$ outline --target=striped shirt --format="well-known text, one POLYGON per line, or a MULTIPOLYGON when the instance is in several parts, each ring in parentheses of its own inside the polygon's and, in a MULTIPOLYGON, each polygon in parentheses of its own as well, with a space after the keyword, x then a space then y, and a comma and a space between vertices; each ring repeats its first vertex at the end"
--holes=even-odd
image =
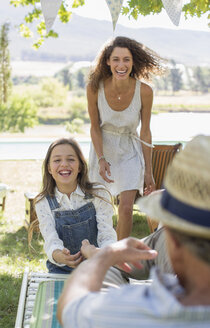
POLYGON ((136 327, 151 328, 182 328, 205 328, 210 327, 210 306, 184 306, 178 302, 176 296, 184 292, 177 279, 174 275, 166 274, 159 276, 157 269, 153 268, 151 274, 152 283, 150 285, 146 284, 142 285, 128 285, 117 289, 111 288, 107 293, 93 292, 66 305, 63 311, 63 327, 66 328, 119 328, 132 328, 136 327))

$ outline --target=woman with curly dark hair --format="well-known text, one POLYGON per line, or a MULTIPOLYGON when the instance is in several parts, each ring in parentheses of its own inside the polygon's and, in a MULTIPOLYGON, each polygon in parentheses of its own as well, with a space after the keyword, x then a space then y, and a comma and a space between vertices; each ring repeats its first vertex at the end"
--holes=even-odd
POLYGON ((149 193, 155 190, 155 184, 152 172, 151 157, 152 139, 150 128, 151 111, 153 100, 153 92, 151 87, 140 79, 149 80, 153 74, 160 74, 163 70, 161 63, 161 58, 154 52, 140 43, 132 39, 126 37, 118 36, 105 45, 97 58, 95 65, 90 73, 87 88, 88 109, 91 122, 91 135, 92 143, 90 151, 89 161, 90 179, 105 184, 113 195, 119 195, 119 207, 118 211, 119 215, 117 229, 118 240, 124 238, 130 235, 132 228, 132 210, 137 191, 141 194, 145 193, 149 193), (137 132, 140 124, 140 134, 137 132))

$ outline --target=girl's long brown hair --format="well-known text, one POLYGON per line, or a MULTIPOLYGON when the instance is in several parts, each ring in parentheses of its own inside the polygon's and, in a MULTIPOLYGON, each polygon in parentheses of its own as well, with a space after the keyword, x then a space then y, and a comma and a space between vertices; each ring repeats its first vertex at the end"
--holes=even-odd
POLYGON ((113 201, 110 193, 107 189, 100 187, 96 187, 100 184, 93 182, 89 182, 88 171, 88 166, 80 147, 78 143, 72 138, 62 138, 53 142, 49 147, 45 158, 43 164, 43 172, 42 189, 40 193, 34 198, 33 203, 32 222, 29 227, 28 236, 28 241, 30 246, 33 234, 33 230, 38 231, 39 222, 38 221, 34 207, 35 207, 35 204, 48 195, 52 197, 54 196, 56 183, 52 176, 49 172, 48 167, 50 159, 51 154, 54 148, 59 145, 64 145, 66 144, 71 146, 74 150, 79 160, 79 165, 80 171, 77 177, 77 182, 83 192, 86 194, 92 195, 93 197, 97 197, 113 205, 113 201), (107 200, 96 193, 97 189, 98 190, 105 190, 109 196, 107 200))
POLYGON ((146 80, 150 80, 152 74, 161 74, 166 70, 162 64, 165 60, 156 53, 154 51, 133 39, 121 36, 119 36, 109 41, 104 45, 103 49, 99 53, 99 54, 96 58, 95 66, 91 70, 89 76, 89 84, 91 88, 94 92, 97 92, 101 80, 105 80, 112 75, 109 64, 107 66, 107 61, 110 57, 115 47, 127 48, 131 52, 133 60, 133 68, 130 76, 138 79, 142 78, 146 80))

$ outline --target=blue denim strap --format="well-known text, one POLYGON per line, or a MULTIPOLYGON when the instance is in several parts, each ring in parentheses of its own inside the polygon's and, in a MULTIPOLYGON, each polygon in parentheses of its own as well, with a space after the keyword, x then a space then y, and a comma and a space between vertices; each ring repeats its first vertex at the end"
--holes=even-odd
POLYGON ((55 196, 51 197, 48 195, 46 197, 47 199, 51 210, 56 210, 54 209, 59 208, 59 203, 58 203, 56 198, 55 196))

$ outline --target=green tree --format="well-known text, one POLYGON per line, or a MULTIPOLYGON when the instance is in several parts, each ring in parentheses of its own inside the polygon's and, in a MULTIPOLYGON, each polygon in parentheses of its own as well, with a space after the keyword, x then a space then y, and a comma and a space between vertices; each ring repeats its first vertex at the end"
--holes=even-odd
POLYGON ((87 101, 86 97, 73 97, 70 102, 69 106, 69 110, 68 112, 70 121, 71 120, 73 120, 77 118, 81 119, 86 122, 89 122, 89 117, 87 109, 87 101))
POLYGON ((5 103, 0 104, 0 131, 5 132, 5 131, 16 132, 24 132, 25 128, 28 127, 33 127, 37 122, 37 110, 35 105, 32 99, 26 96, 14 95, 13 96, 9 98, 9 100, 5 103))
MULTIPOLYGON (((133 19, 137 19, 139 15, 148 16, 146 15, 154 14, 158 14, 162 11, 164 7, 162 1, 160 0, 129 0, 126 6, 123 7, 122 12, 125 15, 135 18, 133 19)), ((207 0, 190 0, 189 3, 185 4, 182 9, 182 13, 183 11, 186 19, 189 16, 195 16, 200 17, 204 14, 209 12, 210 8, 210 2, 207 0)), ((209 14, 208 19, 210 19, 210 15, 209 14)))
POLYGON ((66 100, 68 92, 68 87, 65 87, 62 82, 61 82, 55 78, 49 77, 50 78, 46 78, 42 79, 38 86, 37 91, 33 93, 31 93, 31 97, 34 98, 35 104, 39 107, 58 107, 63 105, 66 100))
MULTIPOLYGON (((36 27, 36 31, 38 38, 36 42, 34 42, 33 46, 36 50, 43 44, 44 40, 50 37, 58 37, 58 33, 51 29, 47 34, 45 24, 40 4, 40 0, 10 0, 10 4, 16 7, 22 6, 23 7, 28 7, 28 12, 24 18, 24 21, 19 25, 19 29, 20 33, 23 37, 28 38, 33 37, 33 33, 30 27, 33 22, 37 20, 36 27)), ((63 0, 58 12, 58 17, 62 23, 67 23, 71 19, 72 13, 68 8, 68 0, 63 0)), ((84 5, 84 0, 73 0, 72 7, 73 8, 84 5)))
POLYGON ((9 29, 9 25, 8 23, 4 23, 1 28, 0 33, 0 104, 5 103, 7 102, 9 94, 11 87, 11 69, 10 64, 9 43, 8 35, 9 29))
POLYGON ((210 68, 209 66, 206 66, 202 67, 203 76, 205 83, 205 84, 208 90, 209 93, 210 91, 210 68))
POLYGON ((70 91, 71 90, 73 89, 72 75, 70 67, 71 69, 72 64, 71 64, 65 67, 60 71, 53 76, 58 79, 61 83, 63 83, 64 86, 68 86, 70 91))
POLYGON ((166 75, 162 76, 157 76, 153 78, 153 82, 156 89, 159 90, 167 90, 165 91, 169 90, 171 84, 170 75, 170 70, 166 75))
POLYGON ((16 132, 24 132, 26 127, 33 127, 37 122, 37 110, 35 105, 33 101, 30 97, 17 95, 9 95, 12 83, 11 82, 11 72, 9 50, 9 42, 8 35, 9 29, 9 25, 10 24, 6 23, 2 25, 0 33, 0 131, 5 132, 5 131, 16 132))
POLYGON ((90 70, 90 67, 82 67, 77 70, 77 71, 73 73, 73 77, 74 85, 78 90, 78 88, 82 89, 85 89, 86 84, 89 70, 90 70))
MULTIPOLYGON (((40 20, 39 21, 36 26, 37 33, 40 38, 34 44, 34 48, 39 48, 46 38, 53 37, 58 37, 58 35, 55 31, 51 30, 47 34, 40 5, 40 0, 10 0, 10 4, 16 7, 21 6, 28 6, 28 13, 25 17, 23 22, 19 25, 20 32, 23 36, 27 38, 32 36, 33 34, 29 26, 36 20, 40 20)), ((163 9, 163 5, 161 0, 128 0, 127 5, 122 8, 122 14, 127 16, 132 17, 137 20, 140 15, 146 16, 152 14, 159 14, 163 9)), ((210 2, 207 0, 190 0, 189 3, 185 4, 182 9, 186 19, 190 16, 195 16, 200 17, 204 14, 210 12, 210 2)), ((68 8, 68 0, 63 0, 60 8, 58 14, 58 16, 61 22, 66 23, 71 19, 72 13, 68 8)), ((72 8, 76 8, 85 4, 85 0, 73 0, 72 4, 72 8)), ((209 20, 210 19, 210 15, 208 15, 209 20)))
POLYGON ((76 118, 70 121, 71 122, 66 122, 66 130, 71 133, 75 134, 78 133, 82 133, 83 131, 82 126, 83 128, 84 122, 81 118, 76 118))
POLYGON ((193 72, 192 67, 189 67, 185 66, 186 80, 187 78, 186 88, 190 90, 193 90, 193 72))
POLYGON ((174 60, 171 60, 172 68, 170 70, 170 78, 173 92, 174 91, 175 93, 175 91, 179 91, 182 87, 182 73, 176 66, 176 64, 174 60))
POLYGON ((66 86, 69 86, 69 90, 78 90, 78 88, 83 89, 85 89, 87 74, 88 76, 89 67, 82 67, 76 70, 74 68, 72 64, 71 64, 69 65, 68 65, 60 71, 55 74, 55 78, 56 78, 60 81, 66 86))
POLYGON ((204 69, 203 69, 199 66, 198 66, 194 68, 193 77, 194 77, 193 90, 196 91, 201 91, 203 93, 207 93, 208 91, 208 85, 205 80, 206 80, 205 77, 204 69))
POLYGON ((78 70, 77 76, 78 86, 80 88, 84 89, 85 87, 85 76, 82 70, 78 70))

